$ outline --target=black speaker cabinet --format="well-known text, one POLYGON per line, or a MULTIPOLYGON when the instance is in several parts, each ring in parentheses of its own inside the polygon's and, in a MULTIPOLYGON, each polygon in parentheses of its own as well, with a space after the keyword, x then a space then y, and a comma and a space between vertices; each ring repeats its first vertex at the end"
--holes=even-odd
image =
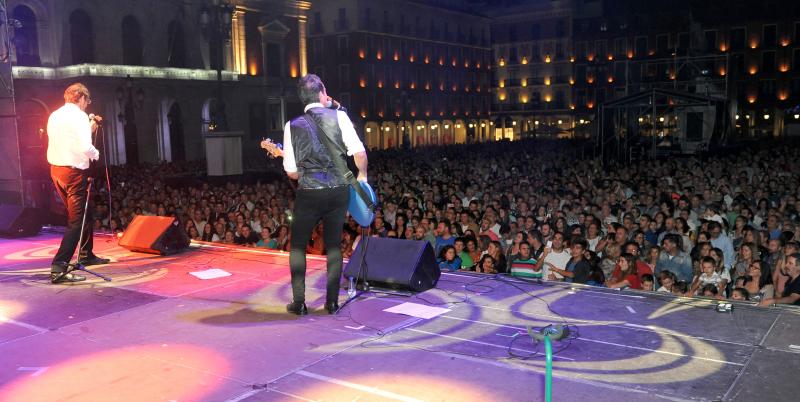
POLYGON ((38 234, 41 229, 42 225, 40 218, 40 212, 33 208, 28 208, 15 205, 9 205, 0 205, 0 236, 7 237, 19 237, 34 236, 38 234))
POLYGON ((439 279, 441 273, 436 260, 433 249, 428 241, 418 241, 388 238, 371 237, 360 242, 354 251, 344 271, 344 276, 356 278, 364 276, 359 274, 363 256, 363 260, 366 266, 367 279, 371 285, 388 288, 417 291, 424 291, 434 287, 439 279), (366 251, 362 248, 366 245, 366 251))

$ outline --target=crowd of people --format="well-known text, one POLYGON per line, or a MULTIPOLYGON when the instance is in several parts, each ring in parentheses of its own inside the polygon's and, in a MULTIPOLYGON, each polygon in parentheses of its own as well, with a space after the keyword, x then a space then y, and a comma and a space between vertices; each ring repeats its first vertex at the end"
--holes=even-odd
MULTIPOLYGON (((749 300, 763 304, 800 304, 800 196, 799 147, 791 144, 761 149, 754 148, 728 155, 637 162, 630 165, 607 163, 598 158, 581 159, 567 143, 526 140, 374 151, 370 153, 370 181, 379 196, 379 208, 368 235, 428 241, 435 248, 442 270, 463 270, 494 274, 505 274, 534 280, 559 281, 722 299, 749 300)), ((294 193, 277 160, 265 163, 270 179, 213 184, 202 175, 199 162, 112 168, 112 191, 104 187, 95 196, 95 229, 121 231, 137 215, 177 216, 190 239, 288 251, 294 193), (186 174, 197 175, 186 181, 186 174)), ((349 218, 343 229, 341 248, 347 258, 361 238, 357 223, 349 218)), ((322 229, 316 228, 307 252, 323 254, 322 229)))

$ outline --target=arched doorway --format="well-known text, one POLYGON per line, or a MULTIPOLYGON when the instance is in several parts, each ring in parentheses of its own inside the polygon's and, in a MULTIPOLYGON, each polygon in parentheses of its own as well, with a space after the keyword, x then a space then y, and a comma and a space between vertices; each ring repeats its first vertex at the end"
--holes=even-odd
POLYGON ((171 161, 184 161, 185 159, 184 131, 181 108, 177 102, 174 102, 167 113, 167 118, 169 130, 168 134, 170 146, 171 161))
POLYGON ((185 38, 182 25, 179 21, 173 20, 168 24, 168 65, 171 67, 182 68, 187 67, 185 38))
POLYGON ((19 139, 21 172, 23 179, 32 180, 49 180, 49 165, 47 161, 47 151, 48 139, 46 130, 49 112, 44 103, 36 99, 27 99, 17 104, 17 128, 19 139))

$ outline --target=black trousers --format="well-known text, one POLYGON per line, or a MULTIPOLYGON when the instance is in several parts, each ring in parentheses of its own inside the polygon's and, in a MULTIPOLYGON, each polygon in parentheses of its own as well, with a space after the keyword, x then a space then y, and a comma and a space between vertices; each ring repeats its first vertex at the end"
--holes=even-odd
MULTIPOLYGON (((66 207, 68 220, 65 234, 58 250, 52 262, 52 272, 63 272, 66 268, 65 266, 72 258, 81 236, 81 229, 87 197, 88 177, 88 171, 70 167, 58 166, 51 166, 51 178, 58 194, 66 207)), ((84 226, 83 243, 80 248, 79 257, 92 256, 93 241, 91 217, 87 216, 87 221, 84 226)))
POLYGON ((342 267, 342 256, 340 246, 344 222, 349 200, 349 186, 344 186, 328 189, 298 189, 294 208, 291 230, 290 266, 293 298, 293 302, 305 302, 306 249, 313 230, 321 218, 324 229, 324 243, 327 259, 327 271, 326 302, 334 302, 338 300, 342 267))

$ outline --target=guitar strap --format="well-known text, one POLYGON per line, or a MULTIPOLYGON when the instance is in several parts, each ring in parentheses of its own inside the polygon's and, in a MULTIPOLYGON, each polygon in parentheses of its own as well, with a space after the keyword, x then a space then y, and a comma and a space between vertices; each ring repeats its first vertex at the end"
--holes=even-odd
POLYGON ((349 168, 345 164, 342 158, 338 157, 338 156, 346 153, 335 145, 321 125, 313 114, 307 113, 304 116, 307 122, 317 127, 318 131, 321 135, 317 136, 321 143, 325 145, 329 152, 329 154, 334 165, 340 172, 343 172, 345 178, 364 202, 369 210, 373 210, 375 205, 370 197, 366 193, 349 168), (336 148, 339 148, 337 152, 336 148))

